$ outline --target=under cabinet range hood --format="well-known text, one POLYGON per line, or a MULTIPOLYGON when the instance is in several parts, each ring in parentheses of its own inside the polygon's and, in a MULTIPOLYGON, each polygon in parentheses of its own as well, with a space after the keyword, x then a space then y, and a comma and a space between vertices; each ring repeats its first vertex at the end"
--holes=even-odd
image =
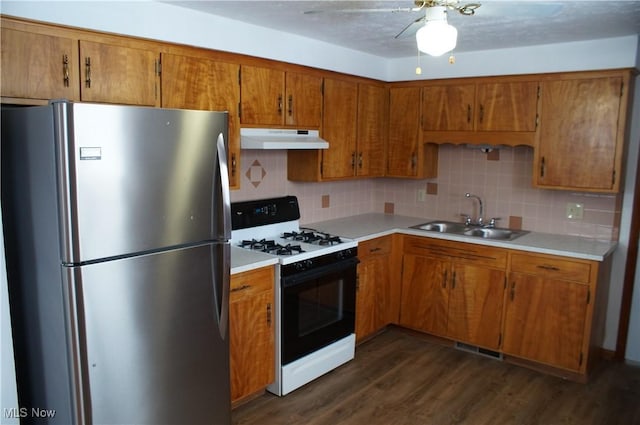
POLYGON ((318 130, 283 129, 245 128, 241 128, 240 132, 241 138, 241 149, 327 149, 329 146, 328 142, 320 138, 318 130))

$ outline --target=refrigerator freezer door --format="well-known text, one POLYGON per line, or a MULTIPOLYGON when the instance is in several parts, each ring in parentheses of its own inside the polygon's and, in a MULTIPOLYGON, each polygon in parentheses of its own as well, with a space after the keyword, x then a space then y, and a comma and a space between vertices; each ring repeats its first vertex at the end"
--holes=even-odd
POLYGON ((218 162, 218 141, 227 139, 227 114, 219 112, 178 110, 95 104, 75 104, 62 102, 53 104, 58 164, 58 180, 61 214, 63 264, 73 264, 206 241, 227 240, 226 231, 221 225, 220 214, 225 214, 224 193, 228 197, 228 184, 220 179, 219 172, 227 167, 218 162))
POLYGON ((79 392, 84 403, 79 422, 110 424, 157 424, 161 423, 192 424, 230 424, 229 374, 228 341, 220 335, 217 314, 214 275, 220 275, 216 259, 225 257, 221 252, 227 244, 209 244, 76 267, 66 267, 67 285, 71 307, 77 347, 86 347, 73 356, 82 359, 76 376, 81 388, 79 392))

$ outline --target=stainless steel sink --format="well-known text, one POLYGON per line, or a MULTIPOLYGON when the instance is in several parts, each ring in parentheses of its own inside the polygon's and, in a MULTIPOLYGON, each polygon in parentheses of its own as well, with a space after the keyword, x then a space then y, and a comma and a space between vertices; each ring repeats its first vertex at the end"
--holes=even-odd
POLYGON ((464 224, 460 223, 441 221, 436 222, 431 222, 412 227, 422 230, 433 231, 443 233, 455 233, 464 232, 467 228, 464 224))
POLYGON ((433 221, 413 226, 412 228, 426 231, 475 237, 494 240, 512 240, 529 232, 526 231, 506 229, 500 228, 490 227, 468 226, 462 223, 443 221, 433 221))

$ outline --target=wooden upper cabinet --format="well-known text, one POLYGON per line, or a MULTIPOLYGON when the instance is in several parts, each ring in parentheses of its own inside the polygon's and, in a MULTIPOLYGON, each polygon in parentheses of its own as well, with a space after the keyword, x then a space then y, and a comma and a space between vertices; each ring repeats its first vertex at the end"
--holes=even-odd
POLYGON ((2 27, 1 32, 1 84, 0 95, 4 98, 36 99, 45 100, 60 98, 79 101, 78 40, 74 39, 49 35, 26 32, 2 27))
POLYGON ((358 88, 357 83, 334 79, 324 79, 324 108, 322 136, 329 144, 329 148, 322 151, 322 177, 328 179, 346 177, 351 177, 355 175, 356 154, 356 133, 358 88))
POLYGON ((475 84, 458 84, 454 85, 427 86, 423 88, 422 97, 422 129, 426 131, 472 131, 474 127, 474 118, 475 96, 476 88, 475 84))
POLYGON ((389 123, 388 128, 386 176, 395 177, 429 178, 437 176, 437 145, 422 144, 421 129, 421 87, 391 87, 389 91, 389 123))
POLYGON ((356 175, 370 177, 384 176, 385 157, 387 92, 384 87, 360 83, 358 87, 357 137, 356 175))
POLYGON ((317 128, 320 126, 322 102, 322 79, 318 77, 299 73, 287 72, 285 78, 286 108, 285 121, 285 125, 303 128, 317 128))
POLYGON ((539 82, 528 82, 483 83, 477 85, 476 100, 476 131, 534 132, 536 128, 538 93, 539 82))
POLYGON ((80 40, 81 86, 80 92, 82 101, 89 102, 98 102, 146 106, 160 106, 159 81, 159 70, 160 56, 158 52, 139 48, 80 40))
POLYGON ((271 68, 251 66, 242 66, 241 71, 241 124, 255 125, 291 126, 309 128, 319 128, 320 124, 322 103, 322 78, 299 73, 287 72, 271 68))
POLYGON ((282 125, 284 118, 284 72, 282 71, 269 68, 249 66, 241 66, 241 124, 270 125, 282 125))
POLYGON ((617 192, 620 187, 623 145, 629 80, 628 73, 618 75, 576 79, 564 79, 553 81, 545 81, 542 86, 541 121, 534 161, 534 185, 538 187, 603 192, 617 192))
POLYGON ((238 107, 240 99, 240 88, 238 79, 240 64, 220 62, 201 57, 194 57, 171 54, 162 54, 162 75, 161 79, 162 95, 162 107, 171 108, 217 111, 228 111, 228 163, 230 188, 239 188, 240 184, 239 168, 240 152, 240 124, 238 107))

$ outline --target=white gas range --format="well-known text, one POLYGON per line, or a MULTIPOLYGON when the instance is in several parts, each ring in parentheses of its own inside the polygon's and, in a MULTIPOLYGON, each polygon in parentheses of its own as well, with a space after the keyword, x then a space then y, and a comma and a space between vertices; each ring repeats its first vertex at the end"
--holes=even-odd
POLYGON ((355 293, 357 260, 357 241, 298 226, 300 215, 297 198, 293 196, 283 197, 232 203, 232 245, 273 255, 279 259, 275 289, 276 381, 267 389, 275 394, 282 396, 354 358, 355 349, 355 293))

